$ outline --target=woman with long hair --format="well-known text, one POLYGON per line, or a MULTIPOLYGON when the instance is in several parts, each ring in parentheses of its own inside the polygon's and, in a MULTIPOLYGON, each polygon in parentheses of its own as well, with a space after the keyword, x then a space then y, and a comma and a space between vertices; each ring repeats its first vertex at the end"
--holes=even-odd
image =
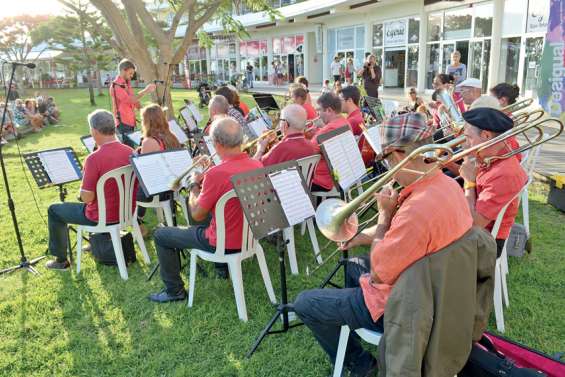
MULTIPOLYGON (((170 131, 168 122, 164 112, 158 104, 149 104, 141 110, 142 124, 142 133, 143 137, 139 153, 143 154, 162 151, 179 148, 182 146, 174 134, 170 131)), ((137 206, 137 215, 143 237, 148 233, 143 224, 143 218, 146 211, 145 207, 137 206)), ((146 196, 141 187, 137 187, 136 200, 140 202, 149 202, 153 200, 153 196, 146 196)), ((164 193, 159 195, 161 200, 166 200, 171 198, 170 193, 164 193)))
POLYGON ((518 85, 513 85, 506 83, 500 83, 490 89, 490 94, 498 99, 501 109, 507 106, 515 103, 520 93, 520 89, 518 85))

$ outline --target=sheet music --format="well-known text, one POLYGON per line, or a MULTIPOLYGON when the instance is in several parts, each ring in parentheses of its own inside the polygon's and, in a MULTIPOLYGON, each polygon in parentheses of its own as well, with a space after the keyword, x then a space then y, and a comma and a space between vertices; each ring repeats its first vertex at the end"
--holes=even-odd
POLYGON ((296 169, 290 169, 270 174, 269 177, 279 199, 289 225, 293 226, 300 223, 316 214, 311 201, 303 186, 301 177, 296 169))
POLYGON ((251 122, 247 123, 247 126, 252 130, 256 137, 258 137, 268 130, 266 122, 261 118, 259 118, 251 122))
POLYGON ((53 184, 60 184, 82 179, 81 178, 71 160, 65 150, 55 150, 57 151, 40 152, 38 155, 50 179, 53 184))
POLYGON ((181 144, 186 144, 184 143, 188 142, 188 138, 186 134, 176 121, 176 120, 173 119, 168 121, 170 131, 176 136, 178 140, 181 144))
POLYGON ((324 142, 323 145, 328 156, 331 167, 337 175, 337 180, 342 189, 346 190, 357 181, 365 174, 365 168, 359 148, 351 131, 347 131, 324 142))
POLYGON ((217 154, 211 137, 204 134, 203 139, 209 152, 212 157, 212 162, 213 160, 214 165, 218 165, 222 162, 220 158, 217 154))
POLYGON ((194 118, 196 121, 196 123, 200 123, 202 120, 202 116, 199 109, 198 108, 193 102, 191 102, 187 105, 194 118))
POLYGON ((95 141, 94 141, 93 137, 89 136, 89 137, 82 138, 82 142, 90 154, 91 153, 93 152, 96 145, 95 141))
POLYGON ((178 177, 188 169, 192 164, 192 159, 188 150, 179 150, 165 153, 162 155, 171 173, 176 177, 178 177))
POLYGON ((186 107, 184 107, 180 112, 189 130, 189 131, 193 132, 194 131, 198 128, 197 124, 192 116, 191 111, 186 107))
POLYGON ((170 152, 146 154, 135 157, 132 161, 135 166, 140 179, 147 190, 147 194, 152 195, 164 192, 169 191, 174 180, 187 170, 193 164, 188 150, 179 150, 170 152))
POLYGON ((140 146, 142 137, 141 131, 135 131, 135 132, 125 135, 134 143, 138 146, 140 146))
POLYGON ((380 124, 375 126, 367 129, 367 132, 364 132, 365 137, 374 151, 378 154, 382 154, 382 145, 380 132, 381 130, 380 124))

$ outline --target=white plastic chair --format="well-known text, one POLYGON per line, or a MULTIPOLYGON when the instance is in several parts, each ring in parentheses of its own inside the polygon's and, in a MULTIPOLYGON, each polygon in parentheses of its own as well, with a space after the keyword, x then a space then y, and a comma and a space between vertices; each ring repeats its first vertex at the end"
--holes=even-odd
POLYGON ((256 256, 268 296, 271 302, 275 304, 276 300, 262 246, 255 239, 244 215, 242 216, 243 230, 241 252, 230 254, 225 254, 225 206, 229 199, 236 198, 235 190, 231 190, 222 196, 217 202, 215 211, 216 217, 216 228, 217 232, 216 251, 212 253, 207 251, 196 249, 191 250, 189 278, 189 288, 188 307, 192 307, 193 303, 197 264, 198 258, 211 262, 224 263, 228 265, 230 275, 232 282, 236 303, 239 319, 246 322, 248 319, 244 294, 241 262, 246 259, 256 256))
MULTIPOLYGON (((341 377, 343 369, 343 365, 347 349, 347 345, 350 333, 350 329, 348 325, 343 325, 341 328, 338 346, 334 368, 333 377, 341 377)), ((360 328, 355 330, 361 339, 368 343, 378 346, 381 338, 383 334, 379 332, 370 330, 364 328, 360 328)))
POLYGON ((136 208, 135 217, 137 218, 138 207, 151 208, 155 208, 159 223, 163 223, 163 216, 166 226, 173 226, 173 216, 171 206, 171 200, 165 200, 161 201, 159 198, 159 195, 154 195, 151 202, 146 202, 136 201, 136 208))
POLYGON ((98 206, 99 220, 97 225, 91 226, 81 225, 77 226, 77 274, 80 273, 81 266, 82 246, 82 232, 95 233, 110 233, 120 275, 124 281, 128 279, 127 268, 123 253, 120 235, 120 231, 124 230, 133 225, 133 236, 140 247, 143 256, 146 263, 150 263, 149 255, 146 250, 142 236, 137 225, 137 220, 132 213, 132 207, 134 195, 134 188, 135 176, 132 166, 128 165, 105 173, 99 180, 96 187, 96 195, 98 206), (108 180, 114 180, 118 188, 119 196, 119 222, 116 224, 106 224, 106 206, 104 186, 108 180))
POLYGON ((385 111, 386 116, 391 116, 392 112, 397 111, 400 105, 398 101, 393 100, 389 100, 383 99, 385 100, 382 100, 383 107, 384 113, 385 111))
POLYGON ((526 230, 528 237, 530 236, 529 211, 529 206, 528 187, 533 179, 533 174, 541 149, 542 145, 540 145, 524 153, 523 154, 522 166, 528 175, 529 179, 527 184, 522 193, 521 198, 522 214, 524 226, 526 230))
MULTIPOLYGON (((294 238, 294 227, 290 227, 283 230, 283 236, 286 241, 287 239, 287 250, 291 274, 296 275, 299 273, 298 268, 294 238)), ((320 155, 314 155, 297 160, 299 166, 306 183, 307 187, 310 187, 311 182, 315 168, 320 159, 320 155)), ((309 229, 308 230, 314 254, 318 263, 322 263, 319 246, 316 235, 313 218, 310 218, 302 223, 300 227, 309 229)))

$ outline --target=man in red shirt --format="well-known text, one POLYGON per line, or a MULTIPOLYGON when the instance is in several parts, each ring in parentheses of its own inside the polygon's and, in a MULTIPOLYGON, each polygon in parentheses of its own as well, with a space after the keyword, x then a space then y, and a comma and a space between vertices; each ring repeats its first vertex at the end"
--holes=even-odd
MULTIPOLYGON (((252 159, 245 153, 240 151, 243 138, 243 130, 236 120, 229 117, 213 121, 211 133, 215 148, 222 161, 219 165, 213 167, 203 174, 195 174, 194 179, 195 185, 191 188, 189 204, 192 217, 198 223, 211 217, 210 225, 197 225, 186 228, 170 227, 165 227, 157 229, 154 234, 155 244, 160 265, 160 274, 165 286, 163 290, 149 296, 149 300, 161 303, 186 299, 186 292, 180 274, 180 262, 178 254, 179 250, 196 248, 215 253, 217 235, 215 206, 219 199, 226 193, 233 189, 230 179, 234 175, 264 167, 259 161, 252 159)), ((240 252, 242 239, 243 214, 238 198, 233 198, 226 204, 225 215, 225 243, 226 253, 240 252)), ((218 271, 221 277, 227 277, 227 270, 223 264, 222 270, 218 271)))
MULTIPOLYGON (((124 166, 129 165, 129 158, 133 151, 130 147, 122 144, 116 139, 115 131, 114 118, 111 113, 105 110, 96 110, 87 117, 90 127, 90 132, 97 146, 96 150, 87 157, 84 166, 82 184, 80 190, 80 196, 82 203, 62 203, 49 205, 48 214, 49 242, 49 252, 57 258, 47 262, 46 267, 52 269, 64 270, 70 266, 67 256, 68 241, 67 236, 67 224, 90 225, 96 225, 98 221, 98 204, 96 196, 96 186, 101 176, 110 171, 124 166)), ((119 222, 119 192, 115 182, 110 182, 105 185, 106 213, 107 224, 119 222)))
POLYGON ((295 104, 291 104, 282 109, 280 121, 280 127, 284 135, 283 139, 279 142, 265 155, 265 150, 269 141, 265 138, 259 141, 257 151, 254 158, 261 161, 264 166, 268 166, 288 161, 296 160, 317 154, 315 146, 309 141, 305 139, 304 132, 306 125, 306 111, 299 105, 295 104))
MULTIPOLYGON (((348 121, 341 115, 342 110, 340 97, 332 93, 327 93, 320 96, 317 101, 318 113, 325 126, 316 131, 311 141, 315 146, 318 154, 320 150, 320 143, 317 141, 319 136, 345 126, 351 128, 348 121)), ((318 164, 314 173, 311 190, 314 191, 330 191, 334 185, 327 163, 323 157, 318 164)))
POLYGON ((348 114, 347 119, 350 124, 353 134, 357 137, 361 136, 363 132, 362 126, 364 126, 364 119, 359 106, 361 95, 359 90, 356 86, 350 85, 343 88, 340 93, 340 98, 342 102, 342 110, 348 114))
POLYGON ((118 66, 119 74, 110 85, 110 95, 112 99, 112 106, 115 119, 115 123, 122 142, 134 148, 135 146, 132 141, 125 135, 134 132, 136 125, 136 121, 135 110, 140 108, 140 99, 147 94, 153 92, 156 88, 155 84, 150 83, 136 95, 131 86, 131 82, 136 72, 135 64, 127 59, 123 59, 118 66))
POLYGON ((291 98, 295 104, 302 106, 306 112, 307 120, 313 120, 318 118, 318 114, 312 105, 308 101, 308 91, 300 84, 292 84, 289 89, 291 98))
MULTIPOLYGON (((476 155, 474 160, 467 157, 460 168, 460 174, 464 181, 465 194, 474 220, 474 224, 486 228, 490 232, 500 211, 508 202, 512 200, 505 213, 498 233, 495 237, 497 245, 497 257, 500 257, 505 241, 508 237, 518 211, 519 200, 516 196, 528 181, 527 175, 516 158, 496 159, 489 165, 484 164, 485 158, 495 157, 509 152, 510 148, 502 141, 476 155)), ((471 147, 487 141, 513 128, 513 121, 501 111, 489 108, 480 108, 467 111, 462 115, 466 122, 464 132, 467 147, 471 147)))
MULTIPOLYGON (((365 230, 347 244, 347 248, 362 245, 371 246, 371 254, 359 268, 347 268, 347 287, 343 289, 316 289, 303 292, 296 299, 294 307, 297 314, 314 335, 333 363, 335 360, 341 326, 347 324, 352 330, 362 328, 383 332, 383 315, 388 298, 399 276, 416 261, 442 249, 463 236, 471 227, 473 222, 463 194, 457 183, 425 162, 424 157, 413 160, 395 174, 394 180, 406 188, 399 194, 389 186, 376 195, 380 214, 377 225, 365 230)), ((386 121, 383 127, 383 158, 393 167, 399 163, 412 151, 418 147, 432 142, 434 126, 427 124, 423 115, 404 114, 386 121)), ((361 347, 357 338, 350 337, 344 365, 350 370, 352 376, 367 376, 375 374, 376 361, 372 355, 361 347)))

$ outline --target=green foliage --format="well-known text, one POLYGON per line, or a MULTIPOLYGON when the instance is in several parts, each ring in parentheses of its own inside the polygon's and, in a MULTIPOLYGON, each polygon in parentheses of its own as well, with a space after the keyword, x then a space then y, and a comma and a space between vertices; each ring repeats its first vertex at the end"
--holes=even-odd
POLYGON ((49 16, 36 16, 20 15, 20 16, 0 18, 0 55, 4 55, 8 60, 19 61, 24 61, 34 45, 32 38, 32 31, 41 23, 49 19, 49 16))
MULTIPOLYGON (((307 328, 299 327, 286 334, 267 337, 253 357, 246 360, 245 353, 274 311, 268 300, 256 261, 248 261, 243 264, 246 301, 248 307, 249 323, 238 321, 231 283, 213 278, 213 266, 202 264, 211 277, 197 276, 194 308, 188 309, 185 303, 158 305, 148 302, 145 296, 162 288, 159 276, 147 283, 146 276, 151 268, 140 261, 129 267, 129 281, 123 282, 115 268, 98 266, 87 253, 83 258, 81 274, 66 272, 46 271, 42 262, 37 266, 42 275, 36 277, 21 271, 0 279, 0 375, 5 376, 237 376, 323 376, 329 374, 331 365, 307 328)), ((565 350, 565 324, 561 319, 565 310, 565 258, 563 252, 565 241, 565 215, 546 204, 546 193, 533 186, 530 197, 531 224, 534 252, 520 259, 511 258, 508 279, 511 305, 505 310, 506 336, 550 354, 565 350)), ((43 221, 49 204, 58 201, 56 189, 38 190, 22 166, 14 143, 10 142, 5 151, 8 172, 27 254, 31 257, 43 254, 47 244, 47 230, 43 221), (38 196, 39 208, 35 207, 31 194, 38 196)), ((62 112, 61 126, 49 126, 44 132, 27 136, 20 141, 21 152, 27 152, 72 145, 82 162, 87 154, 79 138, 88 133, 86 114, 95 109, 87 103, 86 89, 71 90, 50 90, 45 93, 54 97, 62 112)), ((290 300, 303 290, 316 287, 333 266, 332 260, 314 276, 308 277, 303 274, 307 265, 314 266, 309 239, 295 230, 298 261, 301 275, 288 277, 290 300)), ((0 185, 0 268, 19 263, 19 255, 4 192, 4 187, 0 185)), ((271 244, 262 242, 275 291, 278 297, 279 278, 277 257, 271 244)), ((179 109, 185 97, 197 102, 195 91, 172 90, 173 102, 179 109)), ((157 260, 150 238, 146 243, 153 263, 157 260)), ((74 201, 78 183, 69 187, 69 201, 74 201)), ((151 229, 155 225, 154 212, 149 210, 147 215, 151 229)), ((245 93, 241 98, 250 106, 254 101, 245 93)), ((326 244, 324 238, 318 234, 320 245, 326 244)), ((103 102, 100 107, 109 108, 110 102, 103 102)), ((495 328, 493 318, 489 328, 495 328)))

